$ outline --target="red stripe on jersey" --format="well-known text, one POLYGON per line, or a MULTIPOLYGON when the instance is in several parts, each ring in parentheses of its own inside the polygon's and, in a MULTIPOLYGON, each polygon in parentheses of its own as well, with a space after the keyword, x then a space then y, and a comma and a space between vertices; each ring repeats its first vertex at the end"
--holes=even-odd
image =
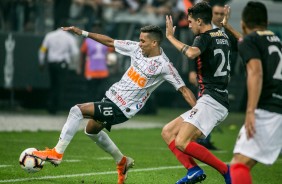
POLYGON ((198 74, 197 72, 198 77, 198 81, 199 87, 200 91, 199 89, 198 97, 201 97, 202 96, 205 89, 205 87, 203 83, 202 68, 202 61, 200 57, 200 55, 197 60, 197 68, 198 74))

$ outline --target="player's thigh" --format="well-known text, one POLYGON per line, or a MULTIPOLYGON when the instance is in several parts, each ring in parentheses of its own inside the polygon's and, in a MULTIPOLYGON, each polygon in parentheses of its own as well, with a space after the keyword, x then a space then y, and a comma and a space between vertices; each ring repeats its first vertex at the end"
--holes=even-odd
POLYGON ((83 116, 86 118, 88 118, 93 117, 94 113, 94 104, 93 102, 89 102, 89 103, 78 104, 77 106, 79 107, 81 111, 83 116))
POLYGON ((183 118, 181 118, 180 116, 176 118, 164 126, 162 130, 162 136, 166 143, 168 144, 173 140, 174 140, 180 129, 182 124, 183 124, 183 118))

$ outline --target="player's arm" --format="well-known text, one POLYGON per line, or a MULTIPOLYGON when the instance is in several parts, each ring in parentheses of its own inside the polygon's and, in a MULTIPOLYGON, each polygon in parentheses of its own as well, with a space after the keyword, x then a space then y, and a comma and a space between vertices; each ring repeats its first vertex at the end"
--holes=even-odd
POLYGON ((248 138, 250 138, 254 136, 255 132, 255 116, 254 116, 257 106, 261 92, 263 78, 262 80, 263 74, 261 60, 257 59, 251 59, 247 64, 247 82, 248 98, 247 105, 245 122, 245 126, 247 133, 248 138))
POLYGON ((230 17, 230 13, 231 11, 230 6, 226 5, 225 4, 224 11, 224 18, 222 22, 221 23, 223 27, 227 30, 238 40, 242 39, 243 38, 242 34, 233 28, 228 22, 228 21, 230 17))
POLYGON ((179 88, 178 91, 180 91, 182 94, 187 103, 192 107, 194 107, 196 104, 196 99, 192 91, 185 86, 183 86, 179 88))
POLYGON ((85 31, 73 26, 69 27, 63 27, 61 28, 65 31, 69 31, 74 33, 78 35, 82 35, 83 36, 88 37, 100 43, 109 47, 114 47, 114 39, 113 39, 110 37, 105 35, 94 33, 89 32, 85 31))
POLYGON ((196 47, 189 46, 176 39, 174 36, 175 26, 173 28, 173 24, 172 17, 170 16, 166 16, 166 36, 167 38, 176 48, 178 50, 188 57, 188 58, 193 59, 194 59, 201 54, 200 48, 196 47))

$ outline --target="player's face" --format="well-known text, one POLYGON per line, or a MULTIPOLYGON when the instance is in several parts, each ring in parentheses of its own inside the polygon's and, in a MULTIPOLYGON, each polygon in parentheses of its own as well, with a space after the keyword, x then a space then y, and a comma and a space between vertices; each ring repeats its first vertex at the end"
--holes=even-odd
POLYGON ((213 24, 217 25, 215 26, 221 27, 221 23, 224 17, 224 7, 218 6, 214 6, 212 10, 213 15, 212 16, 212 20, 213 24))
POLYGON ((198 23, 199 25, 198 21, 191 17, 193 16, 189 15, 188 18, 188 23, 189 27, 195 35, 198 35, 199 33, 199 28, 198 23))
POLYGON ((155 41, 149 38, 148 34, 150 33, 142 33, 141 31, 139 39, 139 45, 142 51, 143 56, 148 57, 149 57, 151 53, 154 48, 155 44, 155 41))

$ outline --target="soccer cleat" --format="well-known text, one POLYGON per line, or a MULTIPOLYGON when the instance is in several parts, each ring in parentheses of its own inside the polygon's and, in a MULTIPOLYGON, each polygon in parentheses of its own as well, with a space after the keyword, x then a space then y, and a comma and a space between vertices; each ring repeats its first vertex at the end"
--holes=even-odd
POLYGON ((230 167, 231 166, 227 165, 228 169, 226 173, 224 175, 223 173, 224 180, 225 178, 225 183, 227 184, 231 184, 231 180, 230 171, 230 167))
POLYGON ((55 148, 51 149, 47 148, 43 151, 34 151, 33 150, 32 155, 35 157, 39 158, 44 161, 47 161, 51 163, 56 166, 57 166, 61 163, 63 155, 64 154, 60 154, 56 152, 55 148))
POLYGON ((185 177, 184 177, 176 182, 176 184, 194 184, 202 181, 205 180, 206 176, 204 172, 199 166, 196 166, 192 168, 188 170, 188 171, 185 177))
POLYGON ((125 179, 126 181, 127 175, 128 170, 134 166, 134 160, 132 158, 124 156, 121 160, 117 165, 118 179, 118 184, 124 184, 125 179))

